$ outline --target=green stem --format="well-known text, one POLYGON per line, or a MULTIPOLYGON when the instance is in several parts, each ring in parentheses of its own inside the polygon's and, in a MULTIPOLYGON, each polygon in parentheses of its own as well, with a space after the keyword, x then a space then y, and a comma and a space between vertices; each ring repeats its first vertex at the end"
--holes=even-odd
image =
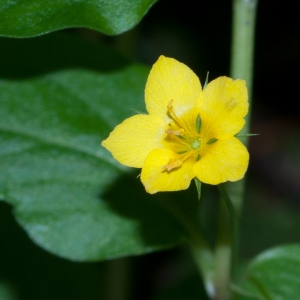
MULTIPOLYGON (((250 126, 252 95, 253 69, 254 37, 255 39, 255 20, 256 16, 257 0, 233 0, 233 17, 232 38, 231 61, 231 67, 230 76, 234 79, 244 79, 247 85, 249 98, 249 111, 246 117, 246 124, 240 133, 249 133, 250 126)), ((235 183, 226 183, 226 189, 228 194, 233 203, 237 214, 240 215, 244 196, 244 179, 235 183)), ((243 137, 242 140, 245 145, 248 146, 248 137, 243 137)))
POLYGON ((254 48, 255 26, 256 11, 257 5, 258 0, 233 0, 233 19, 231 59, 231 71, 230 71, 232 79, 242 79, 246 80, 249 93, 249 102, 251 101, 253 72, 253 58, 254 48))
POLYGON ((230 299, 230 296, 228 287, 230 282, 231 276, 231 249, 232 233, 230 221, 230 215, 227 209, 226 204, 223 200, 223 197, 221 197, 220 202, 218 216, 218 227, 216 243, 215 252, 215 270, 214 277, 215 295, 214 300, 226 300, 230 299))
POLYGON ((107 262, 106 287, 106 295, 105 300, 125 300, 129 299, 130 273, 130 258, 126 257, 125 258, 121 258, 113 260, 107 262))
POLYGON ((215 286, 216 292, 215 299, 225 300, 230 298, 230 293, 229 286, 231 279, 235 272, 237 260, 238 244, 238 219, 232 202, 225 191, 222 185, 217 185, 221 196, 220 201, 219 221, 218 228, 218 235, 216 243, 217 245, 215 255, 215 286))
POLYGON ((193 257, 200 274, 202 275, 204 286, 208 296, 211 297, 215 294, 215 290, 213 280, 213 275, 214 265, 212 252, 207 242, 199 229, 197 230, 191 226, 186 226, 189 231, 190 235, 190 243, 189 243, 193 257))
MULTIPOLYGON (((220 189, 222 197, 225 201, 220 201, 219 224, 219 229, 216 242, 215 261, 215 281, 216 295, 215 299, 220 299, 225 300, 230 299, 230 295, 228 287, 234 271, 234 263, 237 259, 237 226, 244 198, 244 179, 235 183, 226 183, 225 186, 229 197, 220 189), (231 228, 231 220, 237 223, 231 228)), ((257 0, 233 0, 233 23, 232 40, 231 63, 231 77, 234 79, 243 79, 246 81, 249 95, 249 112, 246 118, 246 124, 240 133, 248 133, 250 126, 252 86, 253 68, 253 59, 255 28, 255 21, 257 4, 257 0)), ((248 145, 248 137, 242 137, 244 144, 248 145)))
POLYGON ((222 198, 223 199, 230 217, 230 224, 231 238, 232 236, 231 243, 231 253, 232 251, 231 260, 231 270, 230 268, 231 275, 234 275, 236 269, 238 253, 238 239, 239 229, 238 231, 239 224, 237 216, 235 212, 235 209, 232 202, 223 187, 223 185, 218 185, 218 188, 222 198))
POLYGON ((197 268, 202 277, 205 288, 208 295, 210 296, 214 295, 213 272, 214 268, 213 255, 210 247, 208 243, 203 234, 203 231, 200 225, 199 226, 194 222, 195 220, 180 207, 173 198, 169 203, 165 198, 164 204, 168 211, 172 212, 173 216, 184 226, 187 231, 189 235, 189 243, 190 249, 192 254, 197 268))

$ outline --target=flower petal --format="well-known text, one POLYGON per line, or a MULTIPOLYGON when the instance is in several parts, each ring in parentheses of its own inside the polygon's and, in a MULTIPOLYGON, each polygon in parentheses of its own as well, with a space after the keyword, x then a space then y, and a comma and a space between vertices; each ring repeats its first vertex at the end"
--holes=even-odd
POLYGON ((248 166, 249 158, 249 154, 245 146, 236 138, 233 137, 225 140, 220 140, 208 146, 205 152, 201 157, 199 161, 194 165, 193 170, 195 175, 200 181, 205 183, 214 185, 222 183, 228 181, 235 181, 239 180, 243 178, 248 166))
POLYGON ((209 83, 203 92, 204 99, 201 105, 200 115, 202 122, 202 133, 209 139, 214 138, 223 139, 234 135, 240 131, 243 127, 245 122, 244 117, 248 111, 248 98, 246 85, 244 80, 237 80, 233 81, 231 78, 225 77, 220 77, 209 83))
POLYGON ((144 166, 142 170, 141 176, 141 180, 144 185, 147 192, 153 194, 160 191, 174 191, 187 189, 189 187, 190 183, 194 176, 193 174, 192 167, 194 163, 194 159, 189 159, 184 162, 181 166, 170 171, 163 170, 163 166, 165 166, 171 159, 177 159, 179 155, 168 149, 164 148, 162 149, 156 149, 150 152, 145 161, 144 166))
POLYGON ((154 116, 138 114, 125 120, 112 131, 107 139, 102 142, 101 145, 111 152, 114 158, 122 164, 127 166, 141 168, 148 154, 154 149, 162 147, 163 138, 167 135, 164 131, 166 124, 160 119, 154 116))
POLYGON ((202 88, 199 79, 192 70, 182 63, 181 63, 174 59, 161 56, 153 66, 148 77, 145 90, 145 96, 146 108, 150 115, 155 115, 169 122, 167 107, 168 103, 173 99, 173 105, 177 116, 180 116, 191 108, 199 106, 202 99, 202 88))

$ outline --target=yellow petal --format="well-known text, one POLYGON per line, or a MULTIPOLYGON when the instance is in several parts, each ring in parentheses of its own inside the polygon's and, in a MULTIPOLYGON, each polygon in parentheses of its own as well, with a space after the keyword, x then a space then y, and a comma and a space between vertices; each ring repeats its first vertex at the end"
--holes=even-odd
POLYGON ((243 178, 248 166, 249 158, 249 154, 245 146, 236 138, 233 137, 225 140, 219 140, 212 144, 207 146, 206 151, 202 155, 199 161, 194 165, 193 170, 195 175, 200 181, 205 183, 214 185, 222 183, 228 181, 235 181, 239 180, 243 178))
POLYGON ((227 138, 236 134, 243 128, 245 122, 243 118, 248 113, 248 98, 246 85, 244 80, 237 80, 233 81, 231 78, 225 77, 220 77, 209 83, 203 92, 203 100, 200 111, 200 115, 202 122, 202 134, 208 138, 216 138, 220 139, 227 138))
POLYGON ((184 190, 188 188, 190 184, 191 180, 194 176, 193 174, 192 167, 194 163, 194 159, 189 159, 183 162, 183 164, 177 168, 172 169, 171 171, 163 170, 163 166, 165 166, 170 160, 178 158, 179 155, 168 149, 164 148, 165 149, 156 149, 150 152, 146 159, 141 175, 141 180, 144 185, 147 192, 153 194, 157 192, 164 191, 171 191, 184 190))
POLYGON ((102 146, 104 147, 112 153, 113 157, 121 163, 127 166, 141 168, 147 155, 154 149, 162 147, 163 138, 167 135, 164 131, 166 127, 165 123, 160 119, 154 116, 145 115, 139 114, 127 119, 120 124, 112 131, 107 139, 102 142, 102 146))
POLYGON ((161 56, 153 66, 148 77, 145 90, 145 97, 146 107, 149 114, 158 116, 168 122, 169 118, 167 112, 167 106, 171 99, 173 102, 173 107, 178 117, 193 107, 198 107, 202 99, 202 88, 199 79, 190 68, 174 59, 161 56))

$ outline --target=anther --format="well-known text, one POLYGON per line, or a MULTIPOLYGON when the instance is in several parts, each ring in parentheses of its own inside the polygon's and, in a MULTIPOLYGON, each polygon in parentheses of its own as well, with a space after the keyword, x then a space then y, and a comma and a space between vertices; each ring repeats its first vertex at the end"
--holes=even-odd
POLYGON ((180 167, 183 163, 183 161, 176 159, 170 159, 168 163, 162 167, 163 172, 164 171, 167 170, 168 172, 175 168, 180 167))
POLYGON ((166 129, 165 132, 170 135, 174 135, 178 136, 183 135, 181 134, 185 131, 182 129, 175 130, 171 129, 166 129))

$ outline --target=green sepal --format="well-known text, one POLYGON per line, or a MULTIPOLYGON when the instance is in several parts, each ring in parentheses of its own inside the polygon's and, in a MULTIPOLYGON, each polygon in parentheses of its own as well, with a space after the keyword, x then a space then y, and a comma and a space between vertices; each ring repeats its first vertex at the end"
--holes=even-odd
POLYGON ((196 185, 197 191, 198 199, 200 202, 201 194, 201 182, 196 176, 194 179, 196 185))
POLYGON ((205 81, 203 88, 204 89, 205 89, 206 85, 207 87, 209 75, 209 71, 208 70, 205 81))
POLYGON ((237 137, 247 137, 258 136, 259 134, 245 133, 238 133, 234 136, 237 137))

